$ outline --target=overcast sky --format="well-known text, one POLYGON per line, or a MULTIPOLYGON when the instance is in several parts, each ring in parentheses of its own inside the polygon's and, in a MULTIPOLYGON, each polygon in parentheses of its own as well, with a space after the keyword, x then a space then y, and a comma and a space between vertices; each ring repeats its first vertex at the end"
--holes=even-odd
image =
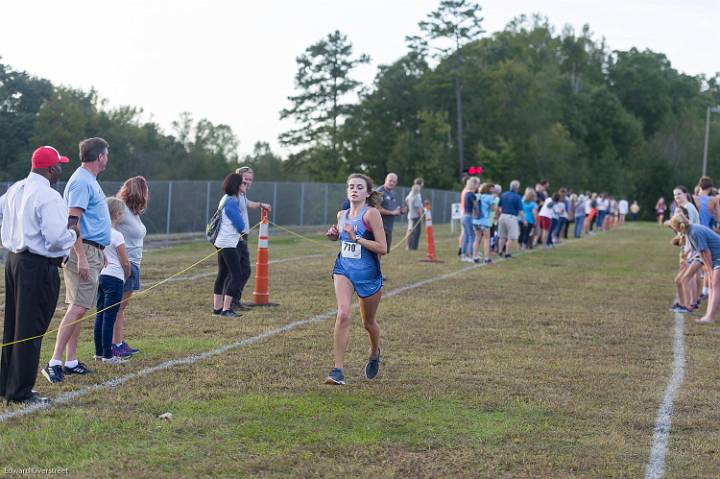
MULTIPOLYGON (((438 0, 234 0, 94 0, 24 0, 3 3, 0 31, 0 62, 60 84, 87 90, 93 86, 111 106, 130 105, 144 108, 146 120, 156 120, 167 132, 181 111, 190 111, 194 118, 229 124, 240 140, 241 153, 250 152, 255 141, 267 141, 277 149, 277 135, 292 126, 279 120, 278 110, 289 105, 286 98, 294 92, 295 59, 308 46, 336 29, 348 35, 357 53, 368 53, 373 63, 359 69, 354 77, 370 85, 379 64, 389 64, 406 53, 404 36, 418 33, 417 23, 438 6, 438 0)), ((676 69, 689 74, 713 74, 720 71, 720 55, 716 54, 720 36, 720 0, 490 0, 481 2, 485 36, 502 29, 513 18, 521 14, 540 13, 547 16, 558 32, 568 23, 578 30, 588 22, 597 39, 604 37, 611 49, 647 48, 666 54, 676 69)))

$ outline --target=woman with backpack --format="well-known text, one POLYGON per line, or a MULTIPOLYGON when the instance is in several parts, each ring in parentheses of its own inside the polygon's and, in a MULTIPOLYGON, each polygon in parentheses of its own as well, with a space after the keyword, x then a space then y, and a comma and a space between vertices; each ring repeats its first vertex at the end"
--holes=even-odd
POLYGON ((245 185, 242 175, 235 173, 230 173, 223 181, 222 188, 225 195, 221 200, 218 211, 208 227, 208 236, 215 236, 213 243, 218 250, 218 273, 214 284, 213 297, 213 314, 225 317, 237 317, 241 315, 231 309, 232 300, 239 292, 242 275, 242 266, 236 249, 241 233, 244 229, 247 219, 243 218, 237 194, 245 192, 245 185))

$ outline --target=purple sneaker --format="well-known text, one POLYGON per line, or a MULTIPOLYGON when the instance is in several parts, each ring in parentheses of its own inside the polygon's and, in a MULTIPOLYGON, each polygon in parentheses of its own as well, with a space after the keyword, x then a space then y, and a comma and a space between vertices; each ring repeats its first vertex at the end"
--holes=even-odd
POLYGON ((141 352, 139 351, 141 350, 130 347, 124 340, 121 344, 121 348, 126 352, 130 354, 135 354, 141 352))
POLYGON ((131 354, 130 353, 125 351, 122 347, 119 347, 113 344, 111 347, 113 357, 117 357, 124 358, 131 356, 131 354))

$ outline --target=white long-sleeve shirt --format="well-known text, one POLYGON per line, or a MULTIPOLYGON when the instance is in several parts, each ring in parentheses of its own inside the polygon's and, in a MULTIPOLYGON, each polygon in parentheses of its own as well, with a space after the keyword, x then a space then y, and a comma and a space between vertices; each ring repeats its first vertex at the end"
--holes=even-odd
POLYGON ((58 192, 51 188, 48 179, 31 171, 27 178, 12 185, 0 199, 0 239, 4 247, 15 254, 26 251, 42 256, 55 258, 67 256, 76 239, 75 232, 67 229, 68 207, 58 192))

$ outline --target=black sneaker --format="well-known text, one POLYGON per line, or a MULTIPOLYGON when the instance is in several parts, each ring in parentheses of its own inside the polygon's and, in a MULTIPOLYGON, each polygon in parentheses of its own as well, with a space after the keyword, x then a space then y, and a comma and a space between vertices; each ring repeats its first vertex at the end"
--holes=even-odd
POLYGON ((216 315, 220 315, 222 313, 222 309, 213 309, 213 313, 211 314, 216 315))
POLYGON ((364 369, 364 374, 367 379, 371 380, 375 378, 379 372, 380 366, 380 350, 379 348, 377 358, 370 357, 364 369))
POLYGON ((85 375, 91 372, 86 366, 83 362, 78 362, 78 364, 72 368, 69 368, 65 366, 63 368, 63 372, 68 375, 71 374, 85 375))
POLYGON ((221 312, 220 315, 222 317, 239 317, 242 316, 231 309, 229 309, 221 312))
POLYGON ((11 400, 7 402, 10 403, 21 404, 28 405, 33 405, 48 404, 51 400, 47 397, 40 396, 36 391, 32 391, 31 396, 28 398, 20 400, 11 400))
POLYGON ((41 371, 42 375, 51 383, 58 383, 63 381, 64 379, 63 367, 61 365, 51 366, 50 367, 49 362, 41 371))
POLYGON ((326 379, 324 384, 337 385, 345 385, 344 376, 342 369, 338 368, 333 368, 326 379))

